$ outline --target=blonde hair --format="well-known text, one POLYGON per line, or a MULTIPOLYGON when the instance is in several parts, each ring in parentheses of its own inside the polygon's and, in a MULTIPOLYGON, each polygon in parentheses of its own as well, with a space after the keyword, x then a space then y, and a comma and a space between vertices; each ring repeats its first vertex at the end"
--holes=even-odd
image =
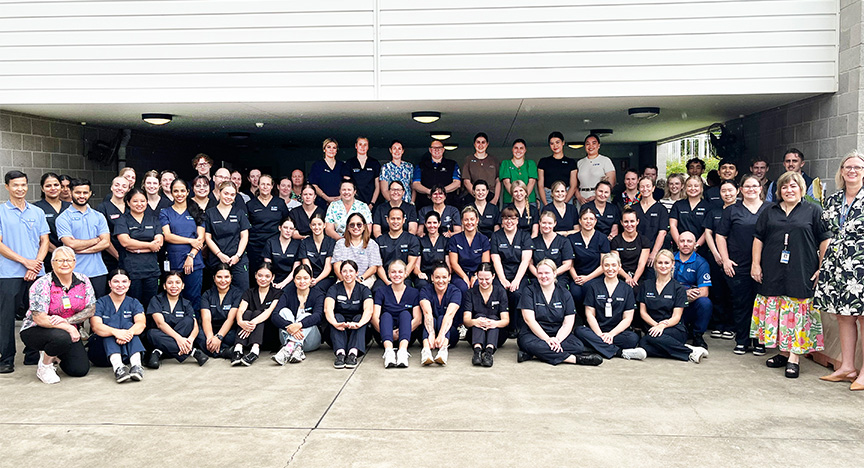
POLYGON ((700 193, 699 197, 701 200, 704 196, 704 184, 701 176, 695 176, 695 175, 687 178, 682 188, 685 194, 681 199, 685 199, 689 198, 689 195, 686 195, 686 188, 687 184, 692 180, 698 181, 700 189, 700 193))
POLYGON ((563 181, 560 181, 560 180, 553 183, 550 188, 550 189, 553 193, 559 185, 565 188, 566 191, 566 186, 563 181))
POLYGON ((538 222, 544 218, 544 217, 548 217, 552 219, 555 224, 557 224, 557 217, 552 211, 546 210, 541 213, 538 222))
POLYGON ((782 201, 782 187, 792 181, 793 181, 800 187, 802 198, 806 195, 807 188, 804 179, 800 173, 792 171, 787 171, 778 178, 776 184, 776 201, 782 201))
POLYGON ((322 146, 322 150, 326 150, 326 146, 330 143, 334 143, 336 146, 338 151, 338 142, 333 138, 326 138, 323 142, 322 146))
POLYGON ((126 173, 131 171, 136 177, 137 179, 137 175, 135 172, 134 168, 130 167, 131 166, 127 166, 119 170, 118 175, 118 176, 123 177, 126 173))
POLYGON ((552 269, 553 273, 557 272, 557 267, 554 261, 548 258, 545 258, 538 262, 535 268, 539 269, 540 266, 544 266, 544 265, 549 267, 552 269))
POLYGON ((527 186, 524 181, 518 180, 511 182, 511 191, 516 188, 521 188, 527 192, 527 186))
POLYGON ((674 173, 669 175, 666 181, 666 185, 664 194, 664 198, 671 198, 671 193, 669 189, 669 181, 672 179, 678 179, 681 184, 681 188, 679 191, 679 199, 681 194, 684 189, 686 182, 684 175, 680 173, 674 173))
POLYGON ((674 260, 674 255, 670 250, 666 249, 661 249, 657 254, 655 257, 655 266, 656 264, 656 258, 662 256, 666 257, 668 259, 674 263, 675 259, 674 260))
POLYGON ((619 266, 621 265, 620 259, 619 255, 617 251, 610 251, 612 252, 605 253, 601 255, 600 260, 600 265, 604 264, 607 259, 614 259, 619 266))
POLYGON ((835 184, 838 190, 845 190, 846 184, 844 179, 841 174, 844 164, 850 159, 857 158, 864 162, 864 155, 856 149, 850 152, 845 156, 841 162, 835 175, 835 184))

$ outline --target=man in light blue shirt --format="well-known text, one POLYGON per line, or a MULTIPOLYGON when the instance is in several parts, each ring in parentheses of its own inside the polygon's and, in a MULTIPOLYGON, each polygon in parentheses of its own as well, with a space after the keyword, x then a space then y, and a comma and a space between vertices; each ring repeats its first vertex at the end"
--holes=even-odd
MULTIPOLYGON (((44 274, 43 262, 48 250, 48 240, 49 228, 43 211, 25 201, 28 188, 28 177, 22 172, 14 170, 5 174, 4 180, 10 199, 0 206, 0 374, 14 372, 15 340, 14 333, 16 314, 23 316, 29 306, 29 287, 36 278, 44 274)), ((25 364, 36 364, 38 355, 25 349, 25 364)))
POLYGON ((96 298, 102 297, 107 294, 107 269, 102 259, 101 252, 110 246, 110 232, 105 217, 99 212, 89 207, 88 203, 92 194, 90 181, 85 179, 73 179, 70 183, 70 190, 72 197, 72 206, 57 217, 56 222, 57 235, 61 242, 75 251, 77 260, 74 271, 86 276, 90 279, 96 298))

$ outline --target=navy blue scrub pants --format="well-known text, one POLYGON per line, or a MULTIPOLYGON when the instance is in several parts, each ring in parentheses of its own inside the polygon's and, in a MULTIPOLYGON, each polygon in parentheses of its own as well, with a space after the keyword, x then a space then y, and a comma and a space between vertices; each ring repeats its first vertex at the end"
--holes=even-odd
POLYGON ((687 332, 684 326, 680 323, 672 327, 666 328, 661 336, 653 337, 647 333, 642 337, 639 344, 646 352, 648 357, 659 357, 676 359, 688 362, 691 349, 685 346, 687 339, 687 332))
MULTIPOLYGON (((458 326, 455 322, 455 315, 450 329, 445 333, 445 337, 449 340, 449 345, 453 347, 459 339, 458 326)), ((433 328, 436 334, 440 332, 444 316, 435 316, 433 319, 433 328)), ((421 323, 420 328, 422 328, 422 339, 429 339, 429 333, 425 326, 421 323)), ((460 315, 458 310, 456 315, 460 315)))
MULTIPOLYGON (((25 314, 29 306, 29 288, 33 283, 22 278, 1 278, 0 283, 0 364, 7 365, 14 365, 14 359, 16 351, 15 328, 16 315, 25 314)), ((27 361, 38 359, 38 352, 27 347, 25 342, 24 354, 27 361)))
MULTIPOLYGON (((466 298, 469 290, 468 284, 460 277, 453 275, 451 280, 451 284, 452 284, 458 288, 462 294, 463 299, 466 298)), ((474 276, 474 272, 466 272, 470 280, 474 276)))
POLYGON ((327 290, 336 283, 336 278, 331 276, 321 279, 314 287, 318 289, 322 292, 326 294, 327 290))
POLYGON ((411 324, 413 316, 410 310, 401 310, 395 318, 391 313, 384 311, 381 312, 379 322, 380 333, 382 341, 388 341, 393 342, 393 337, 394 323, 397 324, 399 335, 399 341, 411 341, 411 324))
MULTIPOLYGON (((351 349, 357 349, 359 355, 365 354, 366 350, 366 334, 367 324, 355 330, 338 330, 330 325, 330 339, 333 350, 346 352, 351 349)), ((353 315, 353 316, 336 313, 334 315, 337 322, 358 322, 362 319, 362 314, 353 315)), ((391 327, 391 335, 392 333, 392 325, 391 327)))
MULTIPOLYGON (((510 319, 510 324, 508 325, 508 329, 514 329, 518 332, 522 323, 521 311, 517 309, 522 293, 529 284, 527 277, 523 277, 522 281, 516 291, 505 290, 508 298, 508 308, 510 319)), ((494 281, 496 285, 502 288, 503 287, 497 277, 494 281)))
POLYGON ((520 334, 517 341, 520 350, 535 357, 544 362, 554 365, 560 364, 570 355, 577 355, 586 351, 580 340, 570 333, 561 343, 562 352, 555 352, 550 349, 549 345, 531 332, 527 331, 520 334))
POLYGON ((634 348, 638 346, 639 338, 637 334, 630 330, 624 330, 613 338, 613 342, 609 344, 605 342, 588 326, 579 326, 574 331, 575 335, 584 343, 586 347, 593 349, 606 359, 610 359, 618 354, 620 350, 634 348))
POLYGON ((130 342, 124 345, 117 344, 116 339, 112 337, 101 337, 94 334, 88 340, 88 357, 95 367, 111 367, 109 358, 113 354, 120 354, 123 360, 127 362, 130 356, 139 352, 144 353, 145 349, 142 342, 138 336, 134 336, 130 342))
POLYGON ((151 278, 146 278, 130 280, 130 286, 128 292, 128 296, 137 299, 145 308, 148 306, 151 299, 158 294, 158 277, 149 277, 151 278))
POLYGON ((109 292, 107 284, 107 273, 99 276, 88 277, 94 290, 94 297, 98 299, 108 294, 109 292))
POLYGON ((729 277, 724 275, 730 291, 735 291, 731 298, 732 304, 732 322, 731 331, 735 332, 735 336, 736 344, 740 345, 749 346, 751 341, 750 335, 749 335, 753 309, 753 305, 756 297, 756 284, 750 276, 748 272, 736 272, 735 277, 729 277))
POLYGON ((249 261, 248 256, 244 254, 238 263, 231 267, 230 270, 232 277, 232 286, 239 288, 240 291, 246 291, 250 286, 249 261))
MULTIPOLYGON (((145 334, 147 339, 151 344, 153 348, 159 350, 168 357, 172 357, 183 363, 192 353, 179 355, 180 351, 175 339, 156 328, 146 330, 145 334)), ((175 332, 184 337, 188 337, 193 329, 196 320, 191 316, 187 316, 182 319, 172 327, 175 332)), ((203 338, 204 334, 199 332, 198 336, 194 340, 193 346, 201 349, 206 348, 203 338)))
POLYGON ((22 342, 28 347, 37 351, 44 351, 47 355, 56 357, 60 359, 59 368, 70 377, 83 377, 89 372, 90 366, 83 340, 72 342, 71 337, 67 331, 61 329, 33 326, 21 332, 22 342))
MULTIPOLYGON (((220 357, 220 353, 227 348, 233 348, 236 342, 237 327, 232 327, 225 335, 220 346, 220 350, 215 353, 211 353, 206 346, 206 338, 204 346, 201 347, 201 350, 211 357, 220 357)), ((215 320, 211 322, 214 334, 218 332, 224 324, 225 320, 215 320)))
POLYGON ((691 329, 694 335, 699 335, 704 334, 711 319, 713 307, 710 299, 706 297, 701 297, 690 303, 684 310, 681 321, 691 329))

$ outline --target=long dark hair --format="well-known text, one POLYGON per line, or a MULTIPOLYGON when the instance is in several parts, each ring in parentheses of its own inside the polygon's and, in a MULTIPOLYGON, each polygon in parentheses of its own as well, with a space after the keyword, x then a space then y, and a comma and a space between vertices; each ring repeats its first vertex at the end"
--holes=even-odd
POLYGON ((182 178, 176 178, 171 184, 171 188, 173 193, 173 188, 176 184, 181 183, 186 187, 187 191, 186 204, 187 210, 197 225, 203 225, 204 221, 204 212, 195 201, 190 199, 194 194, 189 185, 182 178))

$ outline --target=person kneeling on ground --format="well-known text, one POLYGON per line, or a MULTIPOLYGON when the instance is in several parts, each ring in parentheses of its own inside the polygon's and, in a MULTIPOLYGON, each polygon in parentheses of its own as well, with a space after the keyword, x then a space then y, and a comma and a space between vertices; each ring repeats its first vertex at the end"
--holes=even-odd
POLYGON ((604 359, 595 353, 585 353, 584 345, 571 333, 575 322, 575 309, 571 293, 556 283, 556 264, 548 259, 543 259, 536 266, 537 282, 529 285, 519 302, 525 325, 521 328, 518 343, 520 351, 516 358, 519 363, 535 356, 542 361, 554 365, 562 363, 585 365, 600 365, 604 359))
POLYGON ((205 346, 203 335, 199 333, 199 329, 194 308, 189 300, 180 296, 185 286, 180 271, 172 270, 164 275, 162 282, 165 293, 160 294, 153 298, 147 308, 147 314, 151 319, 155 328, 148 329, 145 334, 153 349, 149 358, 145 364, 148 368, 157 369, 161 366, 162 354, 175 358, 179 362, 183 362, 189 357, 193 357, 199 366, 203 366, 209 358, 202 350, 205 346))
POLYGON ((89 340, 89 359, 97 366, 109 363, 114 371, 115 380, 120 383, 130 380, 143 381, 142 355, 146 351, 139 336, 145 330, 146 320, 143 307, 137 299, 127 296, 131 281, 126 271, 121 268, 108 273, 109 294, 97 300, 94 316, 90 318, 90 324, 93 334, 89 340), (124 361, 129 362, 129 367, 124 365, 124 361))
POLYGON ((644 349, 638 348, 639 336, 630 329, 636 305, 632 288, 626 283, 618 279, 620 266, 617 252, 603 254, 600 261, 605 278, 592 281, 586 289, 585 300, 586 324, 575 329, 575 335, 588 347, 595 350, 606 359, 610 359, 614 356, 641 360, 647 357, 644 349))

